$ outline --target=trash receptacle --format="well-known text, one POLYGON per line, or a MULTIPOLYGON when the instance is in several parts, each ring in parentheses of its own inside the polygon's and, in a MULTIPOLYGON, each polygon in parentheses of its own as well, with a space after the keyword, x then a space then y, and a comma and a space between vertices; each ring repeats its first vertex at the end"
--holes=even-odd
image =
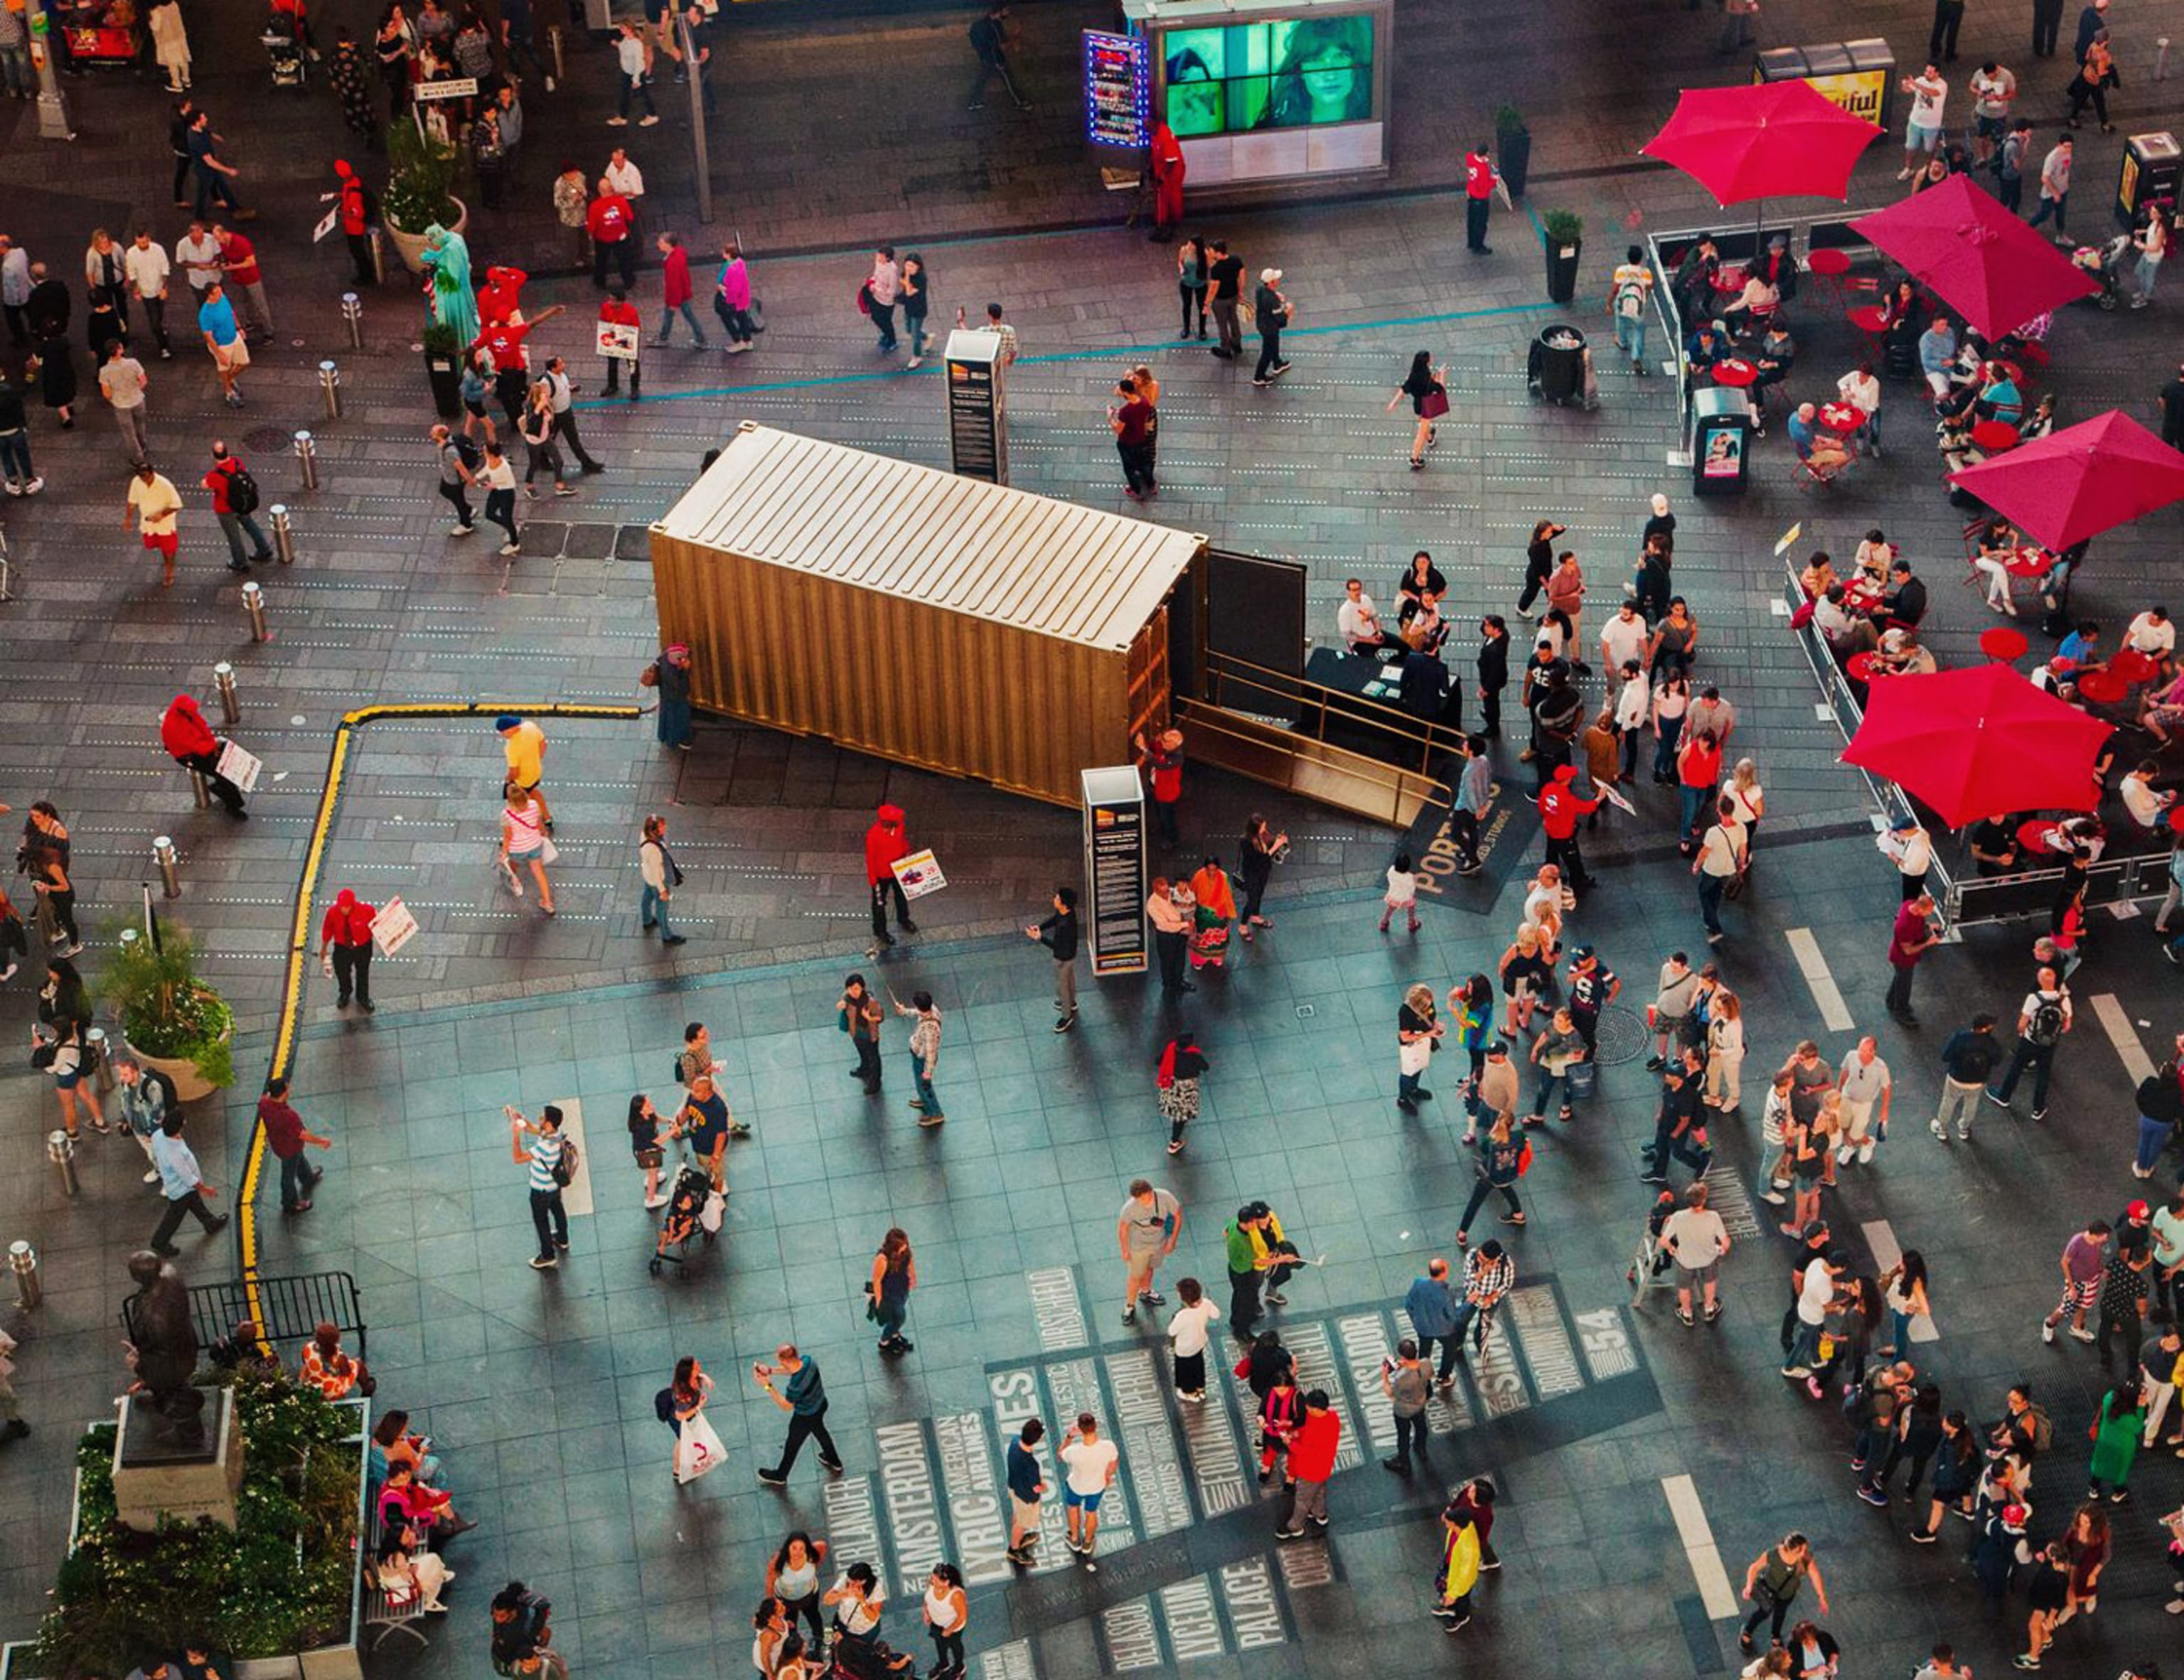
POLYGON ((2119 179, 2114 214, 2119 222, 2128 228, 2148 204, 2160 201, 2174 212, 2184 170, 2184 156, 2174 135, 2165 132, 2132 135, 2127 138, 2119 179))
POLYGON ((1696 392, 1693 397, 1692 491, 1696 495, 1741 495, 1747 488, 1752 427, 1743 393, 1733 389, 1709 386, 1696 392))
POLYGON ((1555 322, 1542 329, 1530 346, 1528 359, 1528 380, 1535 396, 1560 405, 1582 400, 1585 385, 1584 355, 1587 343, 1581 331, 1567 323, 1555 322))

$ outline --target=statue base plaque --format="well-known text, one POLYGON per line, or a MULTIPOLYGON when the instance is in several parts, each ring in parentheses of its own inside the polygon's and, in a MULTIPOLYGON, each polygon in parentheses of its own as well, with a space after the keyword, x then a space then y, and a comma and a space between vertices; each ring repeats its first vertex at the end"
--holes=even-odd
POLYGON ((123 1398, 112 1472, 119 1521, 135 1530, 152 1532, 163 1515, 183 1521, 205 1517, 232 1530, 237 1527, 236 1496, 243 1474, 243 1443, 237 1426, 232 1393, 226 1388, 205 1388, 204 1441, 196 1448, 180 1448, 159 1438, 160 1420, 138 1394, 123 1398))

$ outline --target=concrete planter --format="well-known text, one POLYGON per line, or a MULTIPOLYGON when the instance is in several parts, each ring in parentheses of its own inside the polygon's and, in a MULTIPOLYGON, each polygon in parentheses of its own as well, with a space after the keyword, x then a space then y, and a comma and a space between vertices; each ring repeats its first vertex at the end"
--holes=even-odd
MULTIPOLYGON (((382 224, 405 266, 413 273, 421 275, 426 271, 422 258, 426 236, 422 230, 413 233, 398 226, 389 218, 382 216, 382 224)), ((467 221, 467 205, 458 197, 450 193, 450 198, 456 206, 458 213, 450 230, 460 234, 465 231, 467 221)))

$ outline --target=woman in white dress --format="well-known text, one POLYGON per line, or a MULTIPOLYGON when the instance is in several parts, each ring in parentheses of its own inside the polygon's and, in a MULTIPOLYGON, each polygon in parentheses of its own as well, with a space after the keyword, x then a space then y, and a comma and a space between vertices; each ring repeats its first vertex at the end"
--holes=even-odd
POLYGON ((557 913, 544 867, 551 858, 541 808, 532 794, 514 782, 507 785, 499 851, 501 865, 513 892, 520 898, 524 891, 515 866, 520 862, 526 864, 538 890, 542 911, 549 917, 557 913))
POLYGON ((168 75, 168 92, 179 93, 191 89, 191 53, 187 31, 177 0, 163 0, 151 8, 148 19, 157 62, 168 75))

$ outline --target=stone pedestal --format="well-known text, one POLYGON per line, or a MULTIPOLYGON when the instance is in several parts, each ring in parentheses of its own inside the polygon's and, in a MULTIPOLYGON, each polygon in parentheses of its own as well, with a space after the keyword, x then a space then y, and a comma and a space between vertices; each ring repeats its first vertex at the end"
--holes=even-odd
POLYGON ((119 1521, 141 1532, 153 1532, 163 1515, 184 1521, 206 1517, 231 1530, 237 1527, 235 1499, 243 1475, 243 1444, 237 1426, 231 1392, 225 1388, 205 1389, 205 1443, 195 1448, 181 1449, 156 1440, 157 1416, 134 1395, 123 1399, 112 1472, 119 1521))

